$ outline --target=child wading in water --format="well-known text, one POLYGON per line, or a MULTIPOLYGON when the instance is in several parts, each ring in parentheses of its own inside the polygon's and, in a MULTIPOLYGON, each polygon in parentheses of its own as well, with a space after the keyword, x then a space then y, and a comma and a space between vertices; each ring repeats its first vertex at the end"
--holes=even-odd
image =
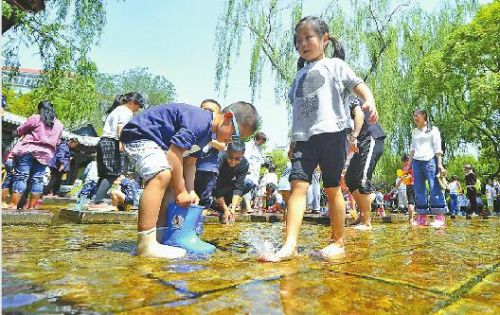
POLYGON ((292 163, 292 170, 290 175, 291 191, 286 222, 286 239, 284 245, 278 252, 260 257, 260 260, 275 262, 290 258, 296 254, 297 241, 304 213, 306 209, 306 195, 315 168, 319 163, 323 176, 323 181, 329 204, 333 243, 318 252, 323 258, 331 258, 344 253, 344 236, 345 204, 340 187, 341 173, 346 160, 347 138, 345 129, 350 126, 350 117, 348 109, 343 103, 343 97, 352 91, 364 101, 363 109, 371 111, 370 122, 376 122, 378 118, 372 93, 360 78, 356 76, 349 66, 339 58, 343 58, 344 54, 339 42, 328 34, 328 24, 316 17, 304 17, 295 27, 294 44, 300 55, 298 62, 298 71, 289 94, 293 109, 292 142, 289 153, 292 163), (334 49, 333 58, 325 58, 325 50, 330 41, 334 49))
POLYGON ((202 148, 214 138, 218 141, 227 143, 251 136, 258 127, 259 117, 254 106, 244 102, 237 102, 225 108, 218 114, 187 104, 174 104, 158 105, 139 114, 124 126, 120 139, 123 143, 125 151, 138 174, 143 178, 145 185, 144 191, 139 204, 138 223, 138 255, 147 257, 180 258, 186 254, 186 250, 178 247, 163 245, 158 242, 156 230, 160 209, 165 209, 170 200, 166 191, 170 188, 174 194, 175 202, 182 207, 188 207, 192 204, 197 204, 199 199, 194 190, 195 165, 197 155, 187 156, 191 153, 197 152, 199 157, 202 148))

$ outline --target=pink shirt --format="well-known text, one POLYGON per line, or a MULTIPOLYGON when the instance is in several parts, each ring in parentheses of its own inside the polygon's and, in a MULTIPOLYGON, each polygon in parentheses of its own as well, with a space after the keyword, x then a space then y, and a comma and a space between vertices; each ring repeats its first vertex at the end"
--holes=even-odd
POLYGON ((40 115, 37 114, 30 117, 25 123, 18 127, 17 132, 20 137, 24 136, 20 145, 16 147, 14 155, 19 156, 29 153, 43 165, 48 165, 54 154, 56 146, 60 139, 62 133, 63 127, 62 123, 56 119, 54 120, 54 124, 52 128, 45 125, 42 121, 40 115))

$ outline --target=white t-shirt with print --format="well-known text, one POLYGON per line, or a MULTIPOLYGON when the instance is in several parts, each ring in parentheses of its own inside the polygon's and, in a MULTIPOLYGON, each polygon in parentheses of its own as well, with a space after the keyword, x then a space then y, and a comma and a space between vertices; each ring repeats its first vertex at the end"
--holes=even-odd
POLYGON ((133 115, 133 111, 125 105, 120 105, 111 112, 106 118, 103 128, 103 132, 102 137, 112 138, 117 140, 119 139, 118 132, 118 127, 122 127, 126 124, 132 119, 133 115))
POLYGON ((318 61, 306 64, 303 68, 298 71, 289 93, 289 98, 293 108, 292 135, 292 141, 307 141, 311 136, 324 133, 338 132, 350 127, 350 115, 349 111, 344 104, 345 97, 359 84, 363 82, 352 70, 347 63, 337 58, 324 58, 318 61))

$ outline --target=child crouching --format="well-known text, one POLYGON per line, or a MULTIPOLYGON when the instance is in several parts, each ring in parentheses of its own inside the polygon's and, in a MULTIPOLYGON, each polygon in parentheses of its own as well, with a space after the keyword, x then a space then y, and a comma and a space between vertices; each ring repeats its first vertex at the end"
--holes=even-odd
POLYGON ((197 154, 186 156, 191 153, 198 152, 213 139, 227 143, 251 136, 257 128, 259 121, 259 117, 254 106, 244 102, 237 102, 225 108, 220 113, 215 114, 192 105, 175 103, 155 106, 139 114, 124 126, 120 139, 123 143, 125 151, 135 169, 143 179, 145 184, 144 191, 139 204, 138 223, 138 255, 147 257, 178 258, 186 254, 186 249, 159 244, 156 238, 156 229, 161 208, 165 209, 169 201, 167 189, 171 188, 175 201, 179 206, 187 207, 200 201, 194 190, 194 184, 195 166, 197 154))

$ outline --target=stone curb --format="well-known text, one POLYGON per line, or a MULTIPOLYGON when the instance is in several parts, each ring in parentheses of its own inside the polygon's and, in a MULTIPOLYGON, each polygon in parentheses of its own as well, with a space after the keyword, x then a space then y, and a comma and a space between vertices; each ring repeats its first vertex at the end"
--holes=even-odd
POLYGON ((52 221, 53 215, 50 211, 36 210, 2 210, 1 221, 2 219, 2 226, 9 225, 50 225, 52 221))

